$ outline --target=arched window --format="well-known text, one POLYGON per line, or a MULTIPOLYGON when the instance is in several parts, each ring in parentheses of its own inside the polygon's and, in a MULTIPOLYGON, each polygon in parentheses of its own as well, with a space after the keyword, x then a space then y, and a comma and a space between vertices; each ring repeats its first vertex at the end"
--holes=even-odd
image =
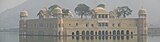
POLYGON ((124 31, 122 29, 121 34, 122 35, 124 35, 124 31))
POLYGON ((105 23, 105 26, 108 26, 108 23, 105 23))
POLYGON ((95 35, 97 35, 97 32, 95 32, 95 35))
POLYGON ((82 35, 85 35, 85 31, 82 31, 82 35))
POLYGON ((99 31, 98 34, 101 35, 101 31, 99 31))
POLYGON ((79 31, 76 31, 76 35, 79 35, 79 31))
POLYGON ((105 18, 108 18, 108 15, 105 15, 105 18))
POLYGON ((104 35, 104 31, 102 31, 102 35, 104 35))
POLYGON ((86 35, 89 35, 89 31, 86 31, 86 35))
POLYGON ((118 23, 118 27, 122 26, 120 25, 122 24, 118 23))
POLYGON ((86 24, 86 27, 88 27, 88 24, 86 24))
POLYGON ((105 34, 108 35, 108 31, 106 31, 105 34))
POLYGON ((114 29, 113 31, 113 35, 116 35, 116 31, 114 29))
POLYGON ((131 32, 131 36, 133 33, 134 32, 131 32))
POLYGON ((129 34, 129 30, 127 30, 126 32, 127 36, 129 34))
POLYGON ((94 35, 94 33, 95 32, 91 31, 91 35, 94 35))
POLYGON ((120 31, 118 29, 117 34, 118 35, 120 35, 120 31))
POLYGON ((115 27, 115 24, 112 24, 113 27, 115 27))
POLYGON ((94 27, 94 24, 91 24, 92 27, 94 27))
POLYGON ((72 36, 74 36, 74 32, 72 32, 72 36))
POLYGON ((78 23, 76 23, 76 26, 78 26, 78 23))
POLYGON ((112 35, 111 31, 110 30, 110 35, 112 35))

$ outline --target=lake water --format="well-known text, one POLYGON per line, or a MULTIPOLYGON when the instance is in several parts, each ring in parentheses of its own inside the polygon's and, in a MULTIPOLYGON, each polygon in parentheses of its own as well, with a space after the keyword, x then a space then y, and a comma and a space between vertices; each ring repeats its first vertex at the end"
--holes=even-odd
MULTIPOLYGON (((83 36, 77 37, 60 37, 46 36, 27 36, 28 40, 27 38, 28 41, 26 42, 159 42, 160 40, 159 41, 160 37, 160 36, 139 36, 141 37, 133 36, 96 36, 82 37, 83 36)), ((19 42, 19 37, 22 37, 18 35, 20 34, 17 32, 0 32, 0 42, 19 42)))

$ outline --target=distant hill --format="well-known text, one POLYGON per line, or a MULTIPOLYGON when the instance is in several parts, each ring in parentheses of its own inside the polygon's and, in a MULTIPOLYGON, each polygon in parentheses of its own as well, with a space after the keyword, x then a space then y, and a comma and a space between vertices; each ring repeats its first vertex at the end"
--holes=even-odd
POLYGON ((18 6, 11 9, 9 9, 1 13, 0 14, 0 28, 7 28, 18 27, 19 15, 20 11, 26 10, 30 11, 29 12, 30 17, 36 16, 36 15, 40 9, 44 8, 48 5, 45 3, 50 3, 46 0, 27 0, 27 1, 23 3, 18 6))

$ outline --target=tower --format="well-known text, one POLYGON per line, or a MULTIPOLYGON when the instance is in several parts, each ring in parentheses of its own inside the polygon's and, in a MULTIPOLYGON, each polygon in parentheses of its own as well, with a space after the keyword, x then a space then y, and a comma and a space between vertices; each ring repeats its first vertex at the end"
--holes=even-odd
POLYGON ((137 23, 138 29, 137 27, 138 31, 137 29, 138 36, 136 37, 138 37, 138 41, 141 42, 146 42, 147 37, 143 37, 143 36, 147 36, 148 34, 147 19, 147 14, 148 14, 146 9, 143 8, 139 10, 138 15, 139 16, 138 21, 138 25, 137 23))
POLYGON ((143 35, 147 35, 148 34, 147 31, 148 33, 147 21, 146 22, 147 18, 146 20, 147 16, 147 14, 148 14, 146 9, 143 8, 139 10, 138 14, 139 18, 138 21, 138 34, 143 35))
POLYGON ((21 11, 20 14, 20 15, 19 28, 19 34, 22 36, 20 38, 22 39, 19 41, 26 40, 25 38, 26 38, 25 34, 27 33, 26 30, 27 32, 27 27, 26 20, 28 16, 28 11, 24 10, 25 11, 21 11), (24 38, 21 38, 22 37, 24 38))
POLYGON ((63 31, 63 20, 62 16, 63 12, 62 14, 62 9, 59 7, 54 8, 52 11, 51 9, 51 13, 53 17, 58 19, 58 21, 59 21, 57 25, 59 25, 57 33, 59 36, 62 36, 64 32, 63 31))

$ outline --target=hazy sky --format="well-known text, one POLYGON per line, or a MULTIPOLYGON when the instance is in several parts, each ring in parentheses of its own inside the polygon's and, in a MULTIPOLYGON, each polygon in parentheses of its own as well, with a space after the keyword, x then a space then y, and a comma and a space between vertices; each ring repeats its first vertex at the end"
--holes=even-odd
POLYGON ((27 0, 0 0, 0 12, 5 11, 7 9, 13 8, 14 7, 26 1, 27 0))

